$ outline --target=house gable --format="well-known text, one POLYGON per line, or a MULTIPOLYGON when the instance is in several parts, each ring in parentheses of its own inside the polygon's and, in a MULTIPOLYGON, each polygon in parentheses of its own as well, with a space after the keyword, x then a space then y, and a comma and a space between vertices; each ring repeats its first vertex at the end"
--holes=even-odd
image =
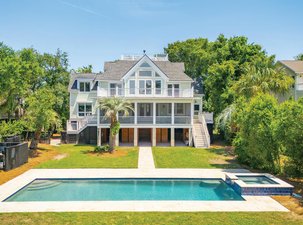
POLYGON ((168 76, 150 59, 147 55, 144 55, 137 63, 132 66, 129 70, 122 78, 122 80, 126 80, 130 78, 135 72, 140 71, 153 71, 163 79, 167 81, 169 80, 168 76))

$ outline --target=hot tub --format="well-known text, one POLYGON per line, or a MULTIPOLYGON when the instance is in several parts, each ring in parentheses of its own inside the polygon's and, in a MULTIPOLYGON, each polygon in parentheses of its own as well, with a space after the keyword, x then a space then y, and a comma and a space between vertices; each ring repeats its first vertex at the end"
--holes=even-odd
POLYGON ((236 174, 232 174, 228 173, 225 180, 238 194, 243 195, 257 195, 261 196, 268 195, 291 195, 293 192, 293 186, 269 174, 247 173, 236 174))

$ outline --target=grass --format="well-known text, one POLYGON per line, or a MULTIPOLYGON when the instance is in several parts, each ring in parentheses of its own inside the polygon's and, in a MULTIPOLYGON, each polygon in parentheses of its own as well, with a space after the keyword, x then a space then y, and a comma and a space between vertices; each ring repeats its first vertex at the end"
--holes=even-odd
POLYGON ((54 148, 60 153, 56 158, 40 164, 35 167, 38 168, 58 169, 73 168, 137 168, 138 162, 138 147, 117 147, 114 154, 104 153, 106 154, 100 154, 92 153, 94 146, 86 145, 74 145, 68 144, 66 145, 62 145, 54 148))
POLYGON ((231 168, 241 168, 235 161, 234 157, 230 155, 226 152, 224 148, 212 148, 206 149, 186 147, 153 147, 153 153, 155 164, 157 168, 225 168, 223 169, 231 168))
POLYGON ((30 169, 34 168, 35 167, 41 163, 45 162, 52 159, 53 158, 57 155, 59 154, 52 146, 44 144, 39 144, 38 156, 33 158, 29 158, 29 162, 19 167, 9 171, 4 171, 0 170, 0 185, 16 177, 30 169))
POLYGON ((262 213, 224 212, 221 213, 217 212, 201 212, 179 213, 165 213, 157 212, 153 213, 137 212, 81 212, 77 213, 28 213, 0 214, 0 221, 7 225, 14 224, 36 225, 43 224, 70 224, 74 225, 81 224, 117 224, 121 225, 128 224, 138 224, 142 225, 147 224, 161 224, 165 225, 176 224, 205 224, 209 225, 214 224, 236 224, 255 225, 259 224, 262 225, 273 224, 277 225, 281 224, 302 224, 303 219, 298 217, 292 217, 291 213, 266 212, 262 213))

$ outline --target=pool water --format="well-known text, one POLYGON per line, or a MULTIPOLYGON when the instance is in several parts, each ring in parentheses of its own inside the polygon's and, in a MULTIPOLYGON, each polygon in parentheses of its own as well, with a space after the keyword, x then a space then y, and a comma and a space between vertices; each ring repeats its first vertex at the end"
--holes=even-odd
POLYGON ((114 178, 112 179, 37 179, 32 182, 4 201, 11 202, 34 201, 112 201, 135 200, 215 200, 245 200, 221 179, 173 179, 169 178, 153 179, 155 178, 145 179, 136 178, 134 179, 119 179, 114 178))
POLYGON ((237 175, 238 179, 241 180, 247 184, 276 184, 278 183, 265 176, 243 176, 237 175))

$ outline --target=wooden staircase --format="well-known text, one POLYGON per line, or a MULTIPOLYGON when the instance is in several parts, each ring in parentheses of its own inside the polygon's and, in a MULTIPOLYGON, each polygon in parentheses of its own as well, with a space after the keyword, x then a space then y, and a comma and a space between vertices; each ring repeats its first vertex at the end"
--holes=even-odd
POLYGON ((208 148, 210 145, 210 137, 207 126, 205 120, 204 116, 201 114, 200 116, 199 114, 199 119, 195 119, 194 121, 193 130, 193 136, 194 146, 197 148, 208 148))

